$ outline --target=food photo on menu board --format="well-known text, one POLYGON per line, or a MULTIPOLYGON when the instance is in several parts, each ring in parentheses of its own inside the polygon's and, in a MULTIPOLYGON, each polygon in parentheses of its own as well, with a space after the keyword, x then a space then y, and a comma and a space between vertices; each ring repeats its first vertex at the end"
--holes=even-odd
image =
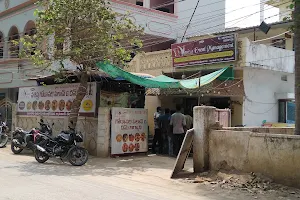
POLYGON ((111 155, 122 154, 134 153, 141 152, 148 152, 148 141, 147 136, 148 131, 147 114, 147 110, 143 109, 118 108, 117 108, 112 108, 112 125, 111 134, 112 138, 111 143, 111 155))
MULTIPOLYGON (((71 111, 73 100, 75 99, 79 85, 80 84, 73 84, 53 85, 45 86, 29 87, 19 88, 18 114, 23 115, 46 115, 63 116, 68 115, 71 111)), ((79 113, 83 115, 87 115, 94 114, 96 109, 96 83, 89 83, 90 91, 89 89, 89 94, 85 96, 82 102, 79 113)))

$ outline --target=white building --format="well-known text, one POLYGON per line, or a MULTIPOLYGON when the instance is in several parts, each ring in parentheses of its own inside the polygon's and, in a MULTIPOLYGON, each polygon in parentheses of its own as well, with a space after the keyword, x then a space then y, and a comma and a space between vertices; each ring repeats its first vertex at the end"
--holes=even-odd
MULTIPOLYGON (((230 34, 237 34, 237 56, 235 61, 229 62, 222 62, 204 65, 188 65, 177 68, 173 67, 171 50, 151 52, 139 56, 135 58, 127 70, 142 73, 146 73, 157 76, 162 73, 173 77, 179 79, 184 75, 186 77, 194 77, 201 71, 202 76, 222 68, 232 66, 233 70, 232 76, 234 79, 230 81, 224 80, 216 80, 208 89, 200 90, 201 95, 200 100, 201 104, 214 106, 218 108, 230 108, 232 112, 231 115, 231 126, 238 126, 242 125, 251 126, 261 126, 264 122, 277 123, 294 123, 294 111, 294 65, 293 34, 287 32, 292 23, 287 21, 270 24, 271 28, 267 34, 260 31, 258 26, 239 29, 215 33, 212 34, 215 36, 201 35, 187 38, 190 41, 202 41, 211 37, 217 37, 230 34)), ((192 107, 198 105, 199 94, 170 91, 170 93, 156 93, 155 91, 146 97, 146 105, 149 112, 149 122, 153 117, 153 113, 158 105, 164 108, 175 109, 175 104, 181 104, 184 110, 190 112, 192 107)))
MULTIPOLYGON (((27 79, 42 75, 46 73, 36 68, 26 61, 18 58, 18 52, 21 47, 13 45, 10 41, 17 39, 24 34, 35 34, 35 20, 34 11, 38 8, 35 4, 36 0, 0 0, 0 111, 2 106, 1 101, 7 97, 5 101, 16 102, 18 93, 18 87, 31 86, 36 85, 36 81, 31 81, 27 79)), ((197 2, 197 0, 140 0, 110 0, 111 6, 115 11, 121 13, 130 12, 132 20, 136 23, 144 27, 146 35, 147 41, 143 41, 145 46, 143 50, 147 52, 161 50, 170 48, 171 44, 181 39, 183 34, 190 19, 197 2)), ((197 30, 204 30, 210 27, 214 27, 219 30, 224 30, 225 24, 225 0, 202 0, 198 6, 189 29, 186 34, 187 36, 197 30)))
MULTIPOLYGON (((258 26, 243 28, 232 31, 227 31, 214 34, 217 35, 225 35, 231 33, 236 33, 239 39, 238 56, 237 62, 232 63, 234 67, 235 74, 239 74, 243 81, 244 87, 244 93, 243 98, 237 98, 242 107, 235 105, 240 114, 240 120, 239 116, 233 115, 234 125, 238 124, 249 126, 261 126, 264 122, 277 123, 294 123, 294 85, 294 55, 293 34, 288 32, 293 23, 288 21, 285 22, 282 21, 270 24, 270 31, 266 34, 260 30, 258 26)), ((189 38, 195 40, 202 38, 200 37, 189 38)))

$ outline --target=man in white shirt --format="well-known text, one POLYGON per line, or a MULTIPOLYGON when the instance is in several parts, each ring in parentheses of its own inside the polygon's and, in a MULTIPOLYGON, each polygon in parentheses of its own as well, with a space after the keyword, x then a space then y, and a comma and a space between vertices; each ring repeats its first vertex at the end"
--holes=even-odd
POLYGON ((181 107, 180 105, 176 105, 176 113, 174 113, 171 117, 170 124, 173 135, 174 141, 174 154, 177 155, 178 155, 179 152, 183 141, 184 140, 184 136, 186 129, 186 120, 185 116, 181 113, 181 107))
POLYGON ((186 129, 188 130, 193 128, 193 119, 189 113, 187 113, 185 114, 186 124, 186 129))

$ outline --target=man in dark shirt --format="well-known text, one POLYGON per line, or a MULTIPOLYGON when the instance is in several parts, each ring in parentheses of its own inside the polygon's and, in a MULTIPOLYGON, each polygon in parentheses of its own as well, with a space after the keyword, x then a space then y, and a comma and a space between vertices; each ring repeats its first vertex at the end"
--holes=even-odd
POLYGON ((171 156, 173 153, 173 144, 170 145, 171 135, 170 128, 170 120, 171 116, 170 111, 167 107, 165 110, 165 113, 159 117, 159 120, 161 128, 163 140, 163 149, 164 153, 169 154, 171 156))
POLYGON ((154 113, 154 120, 155 132, 152 143, 152 153, 155 154, 156 154, 156 143, 158 143, 159 149, 159 153, 162 153, 163 146, 162 142, 163 143, 162 135, 161 130, 160 121, 159 123, 159 118, 162 114, 162 112, 160 111, 162 111, 161 107, 157 107, 157 112, 154 113))

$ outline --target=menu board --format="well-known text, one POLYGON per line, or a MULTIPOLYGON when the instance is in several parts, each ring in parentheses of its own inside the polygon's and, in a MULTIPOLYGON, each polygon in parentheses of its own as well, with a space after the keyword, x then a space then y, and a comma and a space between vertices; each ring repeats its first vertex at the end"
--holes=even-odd
MULTIPOLYGON (((78 82, 74 84, 69 84, 53 85, 45 86, 27 87, 19 88, 18 105, 17 111, 19 115, 32 115, 36 116, 40 115, 45 116, 64 116, 69 115, 72 105, 73 101, 75 98, 80 84, 78 82)), ((88 83, 87 93, 82 102, 80 108, 79 114, 83 116, 94 116, 96 108, 96 83, 88 83)))
POLYGON ((141 152, 148 152, 148 120, 147 122, 148 115, 147 110, 143 109, 121 108, 117 108, 113 107, 112 110, 111 133, 111 155, 124 154, 134 153, 141 152))

